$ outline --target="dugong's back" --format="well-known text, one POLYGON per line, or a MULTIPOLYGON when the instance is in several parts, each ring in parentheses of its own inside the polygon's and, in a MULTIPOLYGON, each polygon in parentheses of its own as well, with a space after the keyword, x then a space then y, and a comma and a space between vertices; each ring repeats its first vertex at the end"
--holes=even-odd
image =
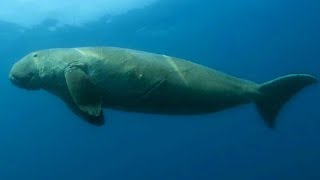
POLYGON ((78 48, 77 51, 84 56, 87 61, 90 75, 103 94, 103 106, 118 108, 134 111, 138 111, 171 114, 189 114, 210 112, 245 102, 249 101, 249 97, 245 96, 243 90, 256 84, 233 77, 227 75, 209 68, 184 60, 162 55, 121 48, 78 48))

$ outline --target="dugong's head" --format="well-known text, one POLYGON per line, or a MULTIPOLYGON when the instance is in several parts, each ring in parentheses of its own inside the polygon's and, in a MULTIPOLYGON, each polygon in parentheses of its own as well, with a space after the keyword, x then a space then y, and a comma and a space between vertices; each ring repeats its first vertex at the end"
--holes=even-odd
POLYGON ((40 83, 39 70, 36 62, 38 57, 38 53, 30 53, 30 54, 24 57, 19 61, 14 64, 9 74, 9 78, 12 83, 17 86, 21 88, 32 90, 36 89, 40 89, 40 83))

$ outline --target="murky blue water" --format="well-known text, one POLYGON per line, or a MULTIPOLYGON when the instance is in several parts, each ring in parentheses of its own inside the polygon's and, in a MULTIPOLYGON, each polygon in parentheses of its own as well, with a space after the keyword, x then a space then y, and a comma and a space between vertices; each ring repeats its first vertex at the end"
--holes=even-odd
POLYGON ((142 50, 184 58, 236 76, 261 83, 289 73, 310 73, 320 78, 320 2, 315 0, 300 1, 296 0, 239 0, 210 0, 204 1, 186 0, 182 1, 160 0, 153 5, 114 17, 107 24, 105 19, 87 24, 81 27, 69 26, 57 29, 51 28, 55 21, 48 21, 30 29, 23 29, 14 24, 0 22, 0 50, 1 54, 0 77, 0 105, 0 180, 33 180, 82 179, 86 180, 115 179, 182 179, 211 179, 298 179, 320 179, 320 110, 320 85, 309 86, 292 99, 280 113, 276 128, 272 130, 266 127, 253 104, 246 105, 209 115, 188 117, 184 116, 176 117, 123 112, 105 109, 105 116, 107 123, 102 127, 95 127, 81 120, 70 111, 61 100, 43 91, 28 91, 16 88, 8 81, 8 73, 13 63, 28 53, 35 50, 58 47, 101 46, 115 46, 142 50))

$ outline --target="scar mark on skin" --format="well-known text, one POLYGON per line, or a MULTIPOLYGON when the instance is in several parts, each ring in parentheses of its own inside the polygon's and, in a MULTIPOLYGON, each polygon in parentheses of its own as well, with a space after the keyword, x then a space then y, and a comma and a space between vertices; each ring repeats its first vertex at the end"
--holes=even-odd
POLYGON ((91 50, 81 50, 77 48, 74 49, 82 55, 86 57, 90 56, 88 57, 94 57, 98 59, 102 58, 100 57, 102 56, 98 54, 98 53, 90 51, 91 50))
POLYGON ((161 86, 165 81, 165 79, 163 79, 155 83, 148 89, 142 94, 141 99, 143 99, 147 98, 150 94, 161 86))
POLYGON ((39 64, 37 57, 36 59, 34 59, 35 64, 38 70, 38 76, 41 77, 41 75, 43 72, 44 71, 43 67, 40 67, 39 64))
POLYGON ((184 83, 186 85, 188 85, 188 83, 184 76, 177 65, 175 63, 172 59, 171 57, 164 55, 163 56, 165 59, 172 67, 178 74, 181 79, 184 83))

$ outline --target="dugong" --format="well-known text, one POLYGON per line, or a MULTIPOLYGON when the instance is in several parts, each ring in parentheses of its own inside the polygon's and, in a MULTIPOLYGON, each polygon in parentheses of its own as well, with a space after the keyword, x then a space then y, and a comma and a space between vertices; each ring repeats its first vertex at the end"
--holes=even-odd
POLYGON ((252 102, 256 104, 258 110, 267 126, 271 128, 275 126, 276 117, 283 106, 292 96, 305 87, 316 82, 315 77, 305 74, 292 74, 261 84, 238 78, 210 68, 182 59, 164 55, 116 47, 81 47, 77 48, 57 48, 41 50, 30 53, 14 64, 9 74, 9 78, 13 84, 21 88, 32 90, 43 89, 59 97, 78 115, 88 122, 97 126, 105 124, 102 108, 111 108, 120 110, 144 113, 149 113, 173 115, 193 115, 217 112, 225 109, 252 102))

